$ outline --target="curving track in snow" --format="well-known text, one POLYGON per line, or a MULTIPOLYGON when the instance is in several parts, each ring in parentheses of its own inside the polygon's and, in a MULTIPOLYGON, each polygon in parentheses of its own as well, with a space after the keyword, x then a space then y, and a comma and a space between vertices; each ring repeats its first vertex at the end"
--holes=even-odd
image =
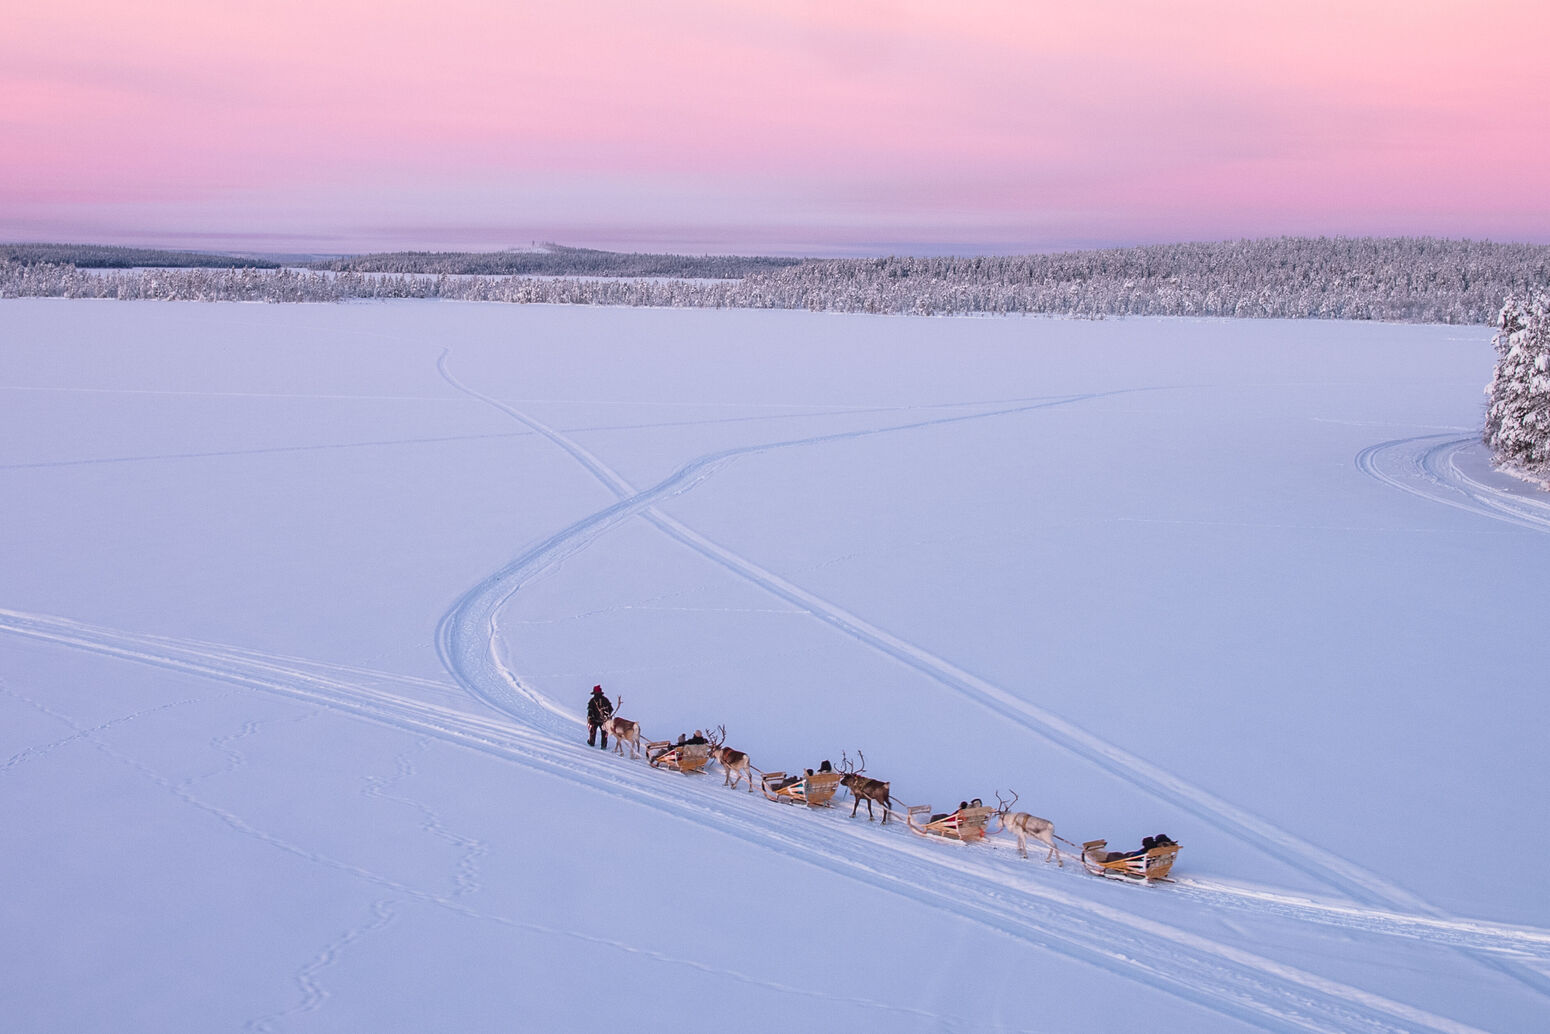
POLYGON ((1354 463, 1363 473, 1385 484, 1424 499, 1531 530, 1550 533, 1550 498, 1526 484, 1491 469, 1488 450, 1477 438, 1444 434, 1413 437, 1380 443, 1359 452, 1354 463))
MULTIPOLYGON (((544 713, 523 709, 521 724, 395 693, 311 664, 204 643, 125 633, 55 617, 0 610, 0 632, 270 692, 400 730, 477 750, 744 841, 964 918, 1268 1029, 1292 1031, 1470 1031, 1465 1024, 1089 899, 1089 877, 1031 867, 1009 851, 949 850, 900 832, 849 822, 837 813, 821 814, 770 805, 760 797, 726 791, 706 780, 671 778, 638 762, 631 764, 526 725, 544 713)), ((458 888, 449 894, 406 886, 254 831, 235 816, 221 816, 236 828, 317 863, 344 870, 410 898, 477 919, 524 927, 520 920, 479 910, 458 888)), ((1550 935, 1480 924, 1469 942, 1550 962, 1550 935)), ((1381 924, 1397 919, 1348 909, 1348 928, 1387 934, 1381 924)), ((1453 936, 1445 927, 1430 941, 1453 936)))
MULTIPOLYGON (((437 366, 451 386, 494 407, 555 443, 617 497, 617 502, 557 532, 475 586, 444 615, 438 637, 444 665, 470 692, 537 732, 562 737, 572 736, 579 720, 501 662, 497 619, 502 605, 531 580, 630 517, 639 516, 679 542, 854 639, 932 677, 942 685, 1031 730, 1087 760, 1257 846, 1272 845, 1278 855, 1367 905, 1385 906, 1368 916, 1437 912, 1421 900, 1380 877, 1316 847, 976 676, 839 608, 708 539, 655 508, 658 503, 693 487, 726 463, 742 455, 914 429, 950 422, 999 417, 1088 400, 1096 396, 1073 396, 978 412, 727 450, 696 459, 652 487, 640 491, 578 443, 519 410, 464 385, 449 372, 444 350, 437 366)), ((1175 960, 1186 957, 1206 971, 1229 957, 1275 987, 1246 998, 1227 981, 1178 976, 1139 962, 1145 955, 1131 955, 1122 972, 1224 1012, 1295 1029, 1321 1029, 1302 1022, 1319 1011, 1307 997, 1317 987, 1323 1006, 1341 1012, 1371 1008, 1374 996, 1077 898, 1060 904, 1083 914, 1086 922, 1035 923, 1033 941, 1093 962, 1104 956, 1107 945, 1144 935, 1174 942, 1163 954, 1175 960), (1074 944, 1066 932, 1081 924, 1103 930, 1092 941, 1074 944)), ((961 897, 942 897, 939 873, 928 883, 909 882, 908 892, 891 863, 884 886, 983 922, 987 919, 961 897)), ((1379 1024, 1397 1019, 1402 1029, 1456 1029, 1455 1023, 1386 1001, 1366 1018, 1379 1024)), ((1544 991, 1547 987, 1541 974, 1480 953, 1480 962, 1544 991)), ((834 857, 849 859, 840 870, 869 882, 880 859, 869 849, 863 856, 841 851, 834 857)), ((1427 941, 1450 943, 1438 935, 1450 922, 1444 919, 1427 927, 1427 941)), ((765 833, 755 829, 734 834, 773 847, 765 833)), ((1461 936, 1454 944, 1463 951, 1479 947, 1461 936)), ((960 873, 959 880, 985 879, 983 874, 960 873)), ((1328 921, 1331 913, 1305 908, 1328 921)), ((901 863, 896 845, 889 862, 901 863)), ((1347 1014, 1336 1025, 1358 1022, 1347 1014)))

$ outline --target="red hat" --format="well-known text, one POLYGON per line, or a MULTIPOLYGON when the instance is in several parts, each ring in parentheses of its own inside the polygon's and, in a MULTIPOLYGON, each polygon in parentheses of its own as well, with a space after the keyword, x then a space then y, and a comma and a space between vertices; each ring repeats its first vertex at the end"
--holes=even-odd
POLYGON ((602 694, 602 688, 599 684, 593 687, 592 693, 597 694, 602 694))

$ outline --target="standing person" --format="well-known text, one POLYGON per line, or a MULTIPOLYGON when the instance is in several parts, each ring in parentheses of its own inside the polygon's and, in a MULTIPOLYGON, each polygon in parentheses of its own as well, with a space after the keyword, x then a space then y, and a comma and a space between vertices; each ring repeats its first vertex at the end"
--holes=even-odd
MULTIPOLYGON (((601 685, 593 687, 586 709, 586 718, 588 726, 588 746, 594 746, 597 735, 603 725, 613 714, 613 705, 604 694, 601 685)), ((602 729, 602 749, 608 749, 608 733, 602 729)))

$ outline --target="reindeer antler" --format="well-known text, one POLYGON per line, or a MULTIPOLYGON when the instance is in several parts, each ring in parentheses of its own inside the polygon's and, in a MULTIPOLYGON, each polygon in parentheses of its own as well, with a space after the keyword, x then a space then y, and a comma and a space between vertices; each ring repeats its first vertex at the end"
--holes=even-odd
POLYGON ((864 755, 858 748, 858 755, 862 765, 858 768, 849 761, 847 752, 842 751, 842 764, 846 774, 859 774, 865 771, 865 764, 864 755))
POLYGON ((714 731, 710 731, 708 726, 707 736, 713 748, 719 748, 723 746, 726 738, 726 732, 724 724, 718 725, 714 731))
POLYGON ((1011 806, 1016 803, 1019 797, 1015 792, 1009 788, 1008 792, 1012 794, 1011 800, 1003 800, 1000 790, 996 790, 996 795, 998 802, 998 811, 1003 814, 1010 810, 1011 806))

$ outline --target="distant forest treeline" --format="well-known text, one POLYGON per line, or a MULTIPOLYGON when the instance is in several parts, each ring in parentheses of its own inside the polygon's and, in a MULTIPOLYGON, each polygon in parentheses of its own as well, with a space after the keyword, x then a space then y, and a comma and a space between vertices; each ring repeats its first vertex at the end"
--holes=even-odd
POLYGON ((803 259, 749 256, 687 255, 613 252, 551 244, 543 244, 543 250, 482 253, 444 252, 407 252, 371 254, 310 263, 308 268, 342 272, 421 274, 685 278, 690 279, 735 279, 802 263, 803 259))
POLYGON ((267 269, 278 268, 279 263, 271 260, 196 252, 95 245, 24 243, 20 244, 0 244, 0 262, 9 262, 23 265, 58 264, 72 265, 78 268, 104 268, 121 269, 139 267, 189 268, 221 268, 244 267, 267 269))
MULTIPOLYGON (((696 279, 653 271, 605 276, 576 269, 525 274, 463 275, 419 269, 386 272, 231 269, 153 269, 89 273, 75 266, 0 262, 0 297, 36 296, 276 301, 334 301, 377 298, 435 298, 503 302, 685 307, 783 308, 843 312, 922 314, 1026 313, 1091 317, 1146 315, 1345 319, 1494 325, 1507 295, 1523 296, 1550 283, 1550 246, 1413 238, 1281 238, 1268 240, 1164 245, 1012 257, 768 260, 778 266, 731 279, 696 279)), ((560 249, 550 255, 609 255, 580 249, 560 249)))
POLYGON ((1028 312, 1086 316, 1169 315, 1253 318, 1327 318, 1408 322, 1493 323, 1506 296, 1550 281, 1550 247, 1424 238, 1279 238, 1236 242, 1174 244, 1015 257, 842 260, 821 271, 806 265, 782 272, 777 278, 799 307, 886 312, 1028 312))

